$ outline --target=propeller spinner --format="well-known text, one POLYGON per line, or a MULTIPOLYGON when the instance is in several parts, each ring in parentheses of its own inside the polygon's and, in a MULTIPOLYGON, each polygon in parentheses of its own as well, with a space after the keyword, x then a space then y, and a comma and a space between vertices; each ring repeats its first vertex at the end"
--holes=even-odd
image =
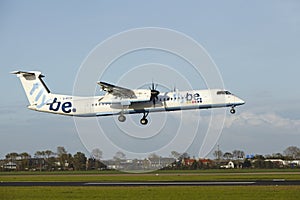
POLYGON ((152 81, 152 87, 148 89, 152 90, 151 91, 151 95, 150 100, 151 102, 152 100, 154 107, 157 99, 158 101, 158 96, 160 92, 157 90, 156 91, 157 85, 158 84, 154 84, 152 81))

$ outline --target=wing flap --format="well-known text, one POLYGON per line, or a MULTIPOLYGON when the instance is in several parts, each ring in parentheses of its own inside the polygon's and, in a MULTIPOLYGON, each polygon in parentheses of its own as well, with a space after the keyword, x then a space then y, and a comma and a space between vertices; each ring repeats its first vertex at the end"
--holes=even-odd
POLYGON ((102 81, 96 83, 99 84, 101 86, 102 90, 106 91, 110 94, 111 94, 116 97, 123 99, 135 99, 137 98, 133 90, 117 86, 104 82, 100 82, 102 81))

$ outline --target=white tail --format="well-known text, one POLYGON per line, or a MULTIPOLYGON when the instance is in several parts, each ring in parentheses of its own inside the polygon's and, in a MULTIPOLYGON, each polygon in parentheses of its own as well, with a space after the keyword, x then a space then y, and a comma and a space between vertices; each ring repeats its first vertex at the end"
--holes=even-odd
POLYGON ((15 71, 10 73, 15 74, 19 77, 24 89, 29 102, 31 108, 38 109, 45 105, 45 104, 49 103, 50 99, 50 91, 45 84, 42 79, 42 77, 45 77, 40 73, 42 72, 34 71, 15 71))

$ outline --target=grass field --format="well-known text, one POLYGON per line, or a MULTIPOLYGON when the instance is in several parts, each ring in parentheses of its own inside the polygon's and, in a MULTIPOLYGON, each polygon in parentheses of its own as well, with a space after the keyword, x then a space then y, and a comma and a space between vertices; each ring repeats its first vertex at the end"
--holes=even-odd
POLYGON ((170 186, 172 187, 0 187, 0 199, 7 200, 16 200, 20 199, 25 200, 32 200, 41 199, 46 200, 50 199, 61 200, 68 199, 66 200, 89 199, 104 199, 102 200, 111 199, 134 200, 136 199, 141 200, 168 199, 172 200, 183 199, 187 199, 191 200, 195 199, 199 200, 204 199, 233 200, 238 199, 251 200, 255 199, 274 200, 286 200, 299 199, 300 193, 300 186, 218 186, 208 187, 210 186, 192 187, 176 187, 170 186))
POLYGON ((300 170, 274 170, 270 171, 262 170, 251 170, 253 171, 245 170, 208 170, 206 171, 200 170, 198 171, 159 171, 152 173, 140 173, 132 174, 116 172, 70 172, 26 172, 0 173, 0 181, 67 181, 90 182, 130 181, 213 181, 234 181, 238 180, 242 181, 269 180, 277 179, 294 180, 300 180, 300 170))
MULTIPOLYGON (((300 186, 162 186, 114 187, 92 187, 94 186, 84 187, 79 186, 73 187, 66 186, 58 187, 43 187, 39 186, 35 187, 6 187, 2 186, 0 189, 0 200, 20 199, 25 200, 29 200, 41 199, 45 200, 52 199, 109 199, 137 199, 141 200, 154 199, 170 199, 174 200, 181 199, 216 199, 220 200, 224 199, 228 199, 232 200, 237 199, 262 199, 266 200, 270 199, 274 200, 281 199, 299 199, 300 193, 300 186)), ((300 170, 209 170, 205 171, 201 170, 199 171, 159 171, 151 173, 141 174, 130 174, 118 172, 22 172, 0 173, 0 181, 73 181, 88 182, 129 181, 214 181, 221 180, 225 181, 236 180, 241 180, 245 181, 254 180, 270 180, 275 179, 300 180, 300 170)))

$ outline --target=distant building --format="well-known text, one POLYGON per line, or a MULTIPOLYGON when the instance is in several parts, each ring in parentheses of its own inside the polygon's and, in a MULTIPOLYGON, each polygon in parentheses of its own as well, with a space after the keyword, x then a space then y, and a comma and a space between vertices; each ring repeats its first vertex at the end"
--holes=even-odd
POLYGON ((289 164, 293 164, 297 166, 300 166, 300 160, 294 160, 289 162, 291 163, 289 164))
POLYGON ((182 160, 182 164, 185 166, 191 166, 195 161, 196 163, 196 159, 194 159, 186 158, 182 160))
POLYGON ((281 167, 286 166, 287 166, 290 161, 285 161, 281 159, 266 159, 265 162, 271 162, 275 164, 277 165, 275 166, 283 166, 281 167))
POLYGON ((221 165, 220 168, 227 169, 233 169, 235 166, 233 162, 231 161, 229 161, 227 165, 221 165))
POLYGON ((6 163, 2 166, 1 167, 6 170, 16 170, 17 168, 17 164, 13 162, 9 162, 7 163, 6 163))

